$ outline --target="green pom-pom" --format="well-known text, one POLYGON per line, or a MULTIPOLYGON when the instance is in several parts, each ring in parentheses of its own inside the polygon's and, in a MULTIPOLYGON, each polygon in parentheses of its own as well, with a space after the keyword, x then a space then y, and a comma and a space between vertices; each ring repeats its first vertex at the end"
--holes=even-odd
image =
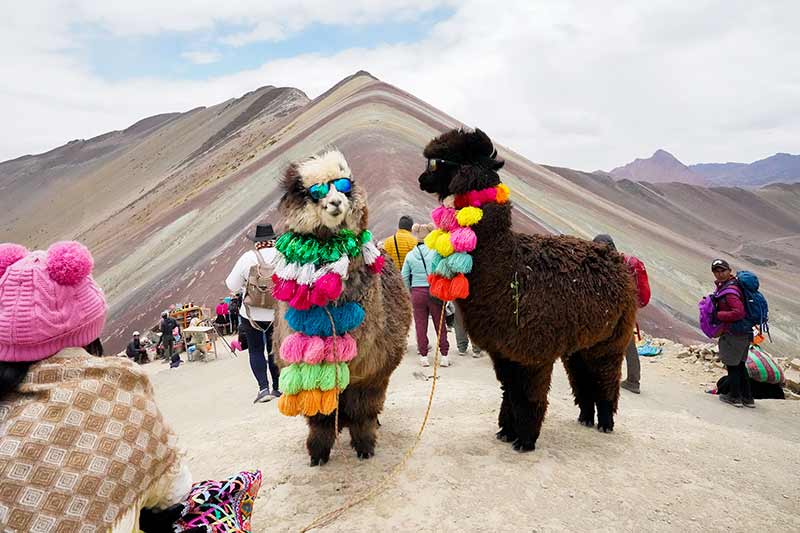
POLYGON ((468 274, 472 271, 473 265, 473 260, 470 254, 464 253, 456 253, 446 258, 446 260, 449 270, 453 272, 454 275, 446 277, 453 277, 459 273, 468 274))
POLYGON ((303 378, 301 367, 306 365, 300 364, 292 364, 281 369, 280 378, 280 388, 283 393, 288 394, 298 394, 302 389, 303 378))
POLYGON ((319 388, 323 391, 327 391, 336 387, 336 365, 331 363, 323 363, 321 366, 319 381, 319 388))
POLYGON ((349 366, 345 363, 337 363, 339 375, 338 376, 338 386, 340 390, 344 390, 349 384, 350 380, 350 375, 349 366))
POLYGON ((362 245, 365 244, 371 240, 372 240, 373 236, 371 231, 369 230, 364 230, 360 235, 360 241, 362 245))
POLYGON ((302 371, 302 390, 313 390, 319 388, 319 382, 321 371, 321 365, 312 365, 304 364, 302 371))

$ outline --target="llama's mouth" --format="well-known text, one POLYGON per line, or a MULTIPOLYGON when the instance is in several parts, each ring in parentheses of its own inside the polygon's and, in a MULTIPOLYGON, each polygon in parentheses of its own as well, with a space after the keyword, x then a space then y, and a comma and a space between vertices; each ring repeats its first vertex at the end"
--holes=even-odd
POLYGON ((337 217, 342 214, 343 210, 342 211, 341 207, 329 205, 326 208, 326 212, 329 216, 333 217, 337 217))

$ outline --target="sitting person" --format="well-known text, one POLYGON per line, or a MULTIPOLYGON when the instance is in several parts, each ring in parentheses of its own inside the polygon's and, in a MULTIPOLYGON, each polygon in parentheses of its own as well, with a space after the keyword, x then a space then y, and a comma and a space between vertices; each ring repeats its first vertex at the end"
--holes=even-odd
MULTIPOLYGON (((785 395, 783 388, 780 384, 765 383, 754 380, 748 376, 747 379, 748 380, 753 399, 776 399, 785 400, 785 395)), ((730 394, 731 388, 730 377, 726 375, 720 378, 717 383, 716 390, 707 391, 719 395, 730 394)))
POLYGON ((28 252, 24 247, 12 244, 0 245, 0 322, 6 326, 0 330, 0 440, 3 444, 5 469, 0 469, 0 519, 9 530, 28 531, 45 526, 52 531, 139 531, 141 510, 163 510, 181 502, 193 486, 185 458, 155 403, 153 388, 146 374, 135 363, 120 357, 93 357, 102 353, 99 341, 108 310, 103 293, 91 277, 93 262, 89 251, 77 242, 63 242, 52 245, 48 251, 28 252), (18 473, 26 471, 34 474, 23 479, 18 473))
MULTIPOLYGON (((208 353, 206 346, 207 341, 208 341, 206 333, 198 332, 191 332, 188 341, 194 344, 195 349, 199 354, 200 360, 205 361, 208 353)), ((190 328, 193 328, 199 325, 200 320, 197 316, 190 321, 190 328)))
POLYGON ((127 345, 126 352, 127 357, 134 360, 137 364, 143 364, 149 362, 146 349, 142 345, 140 341, 140 332, 135 331, 131 342, 127 345))

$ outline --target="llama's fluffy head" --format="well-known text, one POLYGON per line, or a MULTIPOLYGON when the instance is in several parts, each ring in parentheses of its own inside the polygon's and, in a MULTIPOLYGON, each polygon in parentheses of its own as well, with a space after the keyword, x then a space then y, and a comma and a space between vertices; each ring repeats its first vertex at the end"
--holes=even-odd
POLYGON ((357 232, 366 229, 367 219, 366 192, 352 176, 348 163, 339 151, 332 150, 311 157, 304 161, 290 165, 283 178, 284 194, 280 203, 280 208, 285 218, 288 229, 294 232, 321 236, 333 234, 344 228, 357 232))
POLYGON ((480 190, 498 185, 501 181, 497 172, 503 166, 504 161, 497 159, 497 153, 489 137, 482 130, 467 131, 460 129, 453 129, 431 140, 425 148, 423 153, 428 162, 426 170, 419 177, 420 188, 424 191, 438 195, 441 200, 453 194, 462 194, 472 190, 480 190))

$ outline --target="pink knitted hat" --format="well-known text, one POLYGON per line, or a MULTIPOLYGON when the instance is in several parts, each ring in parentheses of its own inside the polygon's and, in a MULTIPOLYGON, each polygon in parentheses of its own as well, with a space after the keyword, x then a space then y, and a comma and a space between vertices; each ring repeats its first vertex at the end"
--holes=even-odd
POLYGON ((76 242, 60 242, 52 245, 47 252, 40 251, 30 252, 20 245, 7 243, 0 245, 0 362, 31 362, 45 359, 68 347, 84 347, 99 337, 105 322, 107 307, 102 291, 91 277, 93 259, 87 248, 76 242))

